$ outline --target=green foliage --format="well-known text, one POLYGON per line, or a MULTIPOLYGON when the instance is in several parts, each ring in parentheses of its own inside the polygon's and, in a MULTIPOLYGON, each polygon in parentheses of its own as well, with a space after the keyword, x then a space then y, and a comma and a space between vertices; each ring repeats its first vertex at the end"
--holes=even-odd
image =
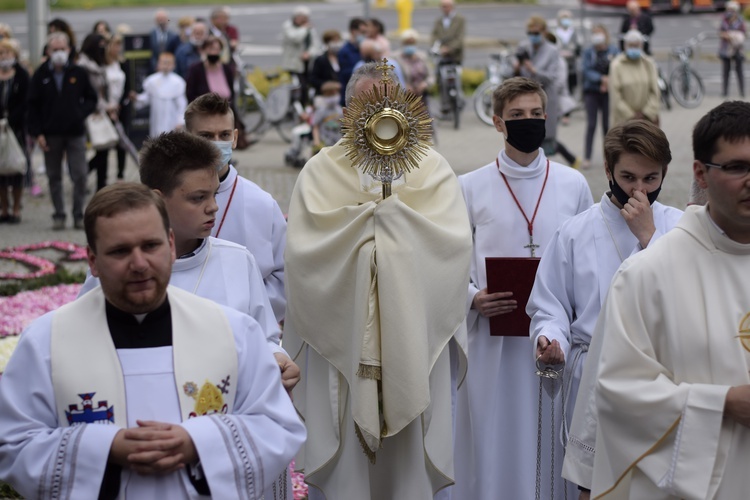
MULTIPOLYGON (((59 265, 57 271, 53 274, 46 275, 35 279, 25 280, 11 280, 4 282, 0 282, 0 296, 12 296, 20 292, 33 290, 49 286, 54 286, 62 284, 84 283, 86 277, 85 272, 79 271, 70 271, 59 265)), ((0 493, 0 499, 4 497, 0 493)))
POLYGON ((465 95, 473 94, 477 87, 485 81, 486 77, 486 72, 484 69, 470 68, 462 68, 462 85, 465 95))
POLYGON ((19 494, 9 485, 0 481, 0 498, 5 499, 22 499, 23 497, 19 494))

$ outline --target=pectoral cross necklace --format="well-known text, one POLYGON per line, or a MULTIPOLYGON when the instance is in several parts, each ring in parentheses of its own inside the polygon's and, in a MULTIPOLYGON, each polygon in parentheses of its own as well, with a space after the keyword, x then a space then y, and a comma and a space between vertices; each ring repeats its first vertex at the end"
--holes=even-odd
POLYGON ((533 225, 545 190, 550 168, 549 161, 547 158, 546 171, 544 181, 531 219, 529 219, 512 189, 504 173, 500 169, 499 161, 496 157, 496 163, 498 170, 504 181, 512 197, 524 218, 527 223, 527 227, 529 235, 529 244, 523 247, 530 249, 531 257, 536 257, 535 253, 535 249, 541 246, 537 244, 534 244, 533 235, 533 225))

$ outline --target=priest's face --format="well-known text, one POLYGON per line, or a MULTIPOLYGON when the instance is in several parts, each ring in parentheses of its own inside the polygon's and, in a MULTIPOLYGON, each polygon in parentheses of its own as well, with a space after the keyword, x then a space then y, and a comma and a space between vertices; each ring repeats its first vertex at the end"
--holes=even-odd
POLYGON ((164 199, 172 228, 174 233, 177 255, 183 255, 195 249, 199 240, 209 236, 216 222, 216 215, 218 208, 215 197, 219 187, 218 173, 215 168, 209 166, 208 168, 180 173, 181 181, 178 186, 168 195, 160 193, 164 199))
POLYGON ((741 243, 750 243, 750 173, 745 172, 746 165, 750 165, 750 136, 736 142, 729 142, 722 138, 718 139, 716 146, 716 151, 709 163, 730 168, 709 167, 699 161, 694 161, 694 174, 699 186, 706 190, 711 218, 732 239, 741 243))
POLYGON ((120 213, 110 217, 100 217, 96 222, 96 253, 89 246, 88 253, 88 262, 92 275, 99 278, 105 296, 114 306, 123 311, 134 314, 143 314, 153 310, 163 303, 175 256, 174 237, 172 233, 166 233, 160 213, 154 205, 120 213))
POLYGON ((605 171, 609 181, 614 180, 631 198, 637 190, 646 195, 656 190, 661 186, 666 169, 663 169, 662 165, 655 161, 645 156, 638 154, 626 152, 622 154, 614 168, 614 174, 610 171, 609 167, 605 164, 605 171))

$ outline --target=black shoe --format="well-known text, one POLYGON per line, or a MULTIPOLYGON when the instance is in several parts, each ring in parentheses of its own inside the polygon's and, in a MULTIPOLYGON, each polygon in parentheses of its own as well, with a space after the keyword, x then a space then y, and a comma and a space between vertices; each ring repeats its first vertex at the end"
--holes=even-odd
POLYGON ((3 214, 5 215, 0 215, 0 223, 9 223, 11 216, 8 214, 3 214))

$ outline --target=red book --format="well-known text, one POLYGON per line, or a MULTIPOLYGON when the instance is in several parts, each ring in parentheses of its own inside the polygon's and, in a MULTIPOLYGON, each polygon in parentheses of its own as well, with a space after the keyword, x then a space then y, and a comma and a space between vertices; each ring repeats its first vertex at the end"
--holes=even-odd
POLYGON ((509 291, 513 292, 511 299, 516 300, 518 306, 513 312, 496 316, 490 318, 490 336, 520 336, 525 337, 529 336, 530 319, 526 312, 526 307, 534 282, 540 258, 502 257, 486 257, 486 264, 487 286, 488 293, 504 292, 509 291))

